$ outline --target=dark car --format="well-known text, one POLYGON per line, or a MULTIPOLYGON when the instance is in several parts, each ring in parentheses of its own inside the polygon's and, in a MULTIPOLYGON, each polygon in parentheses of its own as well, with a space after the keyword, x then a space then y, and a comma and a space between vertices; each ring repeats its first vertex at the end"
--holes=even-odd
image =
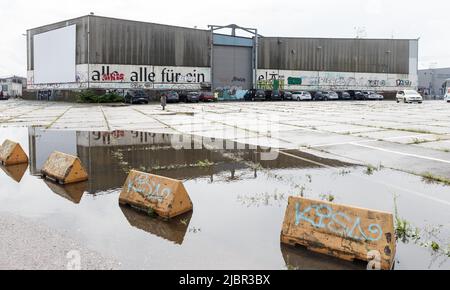
POLYGON ((266 100, 266 92, 262 90, 256 90, 254 96, 254 100, 259 100, 263 101, 266 100))
POLYGON ((255 91, 254 100, 258 100, 263 101, 267 100, 267 96, 266 91, 261 90, 257 90, 255 91))
POLYGON ((203 102, 217 102, 217 99, 214 93, 212 92, 202 92, 199 97, 199 100, 203 102))
POLYGON ((283 97, 282 95, 283 100, 293 100, 293 93, 291 92, 284 92, 283 97))
POLYGON ((5 93, 2 91, 0 91, 0 100, 8 100, 9 98, 9 96, 5 93))
POLYGON ((258 101, 256 100, 262 101, 266 100, 266 94, 264 90, 251 89, 249 90, 248 90, 244 96, 244 100, 247 101, 258 101))
POLYGON ((149 102, 149 97, 147 93, 145 91, 141 90, 131 90, 133 91, 128 91, 126 95, 125 96, 125 101, 126 103, 135 104, 148 104, 149 102))
POLYGON ((354 99, 357 100, 365 100, 366 98, 365 94, 363 92, 357 91, 354 94, 354 99))
POLYGON ((321 91, 316 91, 318 92, 315 92, 313 99, 315 101, 321 101, 326 100, 326 93, 325 93, 321 91))
POLYGON ((275 101, 281 101, 282 99, 282 95, 280 91, 279 90, 276 90, 272 91, 270 96, 270 100, 275 101))
POLYGON ((247 101, 254 101, 254 98, 256 91, 257 90, 251 89, 247 91, 244 96, 244 100, 247 101))
POLYGON ((188 103, 198 103, 200 100, 200 93, 196 92, 189 92, 185 93, 184 92, 181 96, 180 94, 180 101, 188 103))
POLYGON ((178 93, 174 91, 168 91, 170 92, 166 92, 162 95, 165 95, 168 103, 179 103, 180 99, 180 97, 178 93))
POLYGON ((338 92, 339 99, 342 100, 351 100, 353 99, 350 93, 345 91, 343 92, 338 92))

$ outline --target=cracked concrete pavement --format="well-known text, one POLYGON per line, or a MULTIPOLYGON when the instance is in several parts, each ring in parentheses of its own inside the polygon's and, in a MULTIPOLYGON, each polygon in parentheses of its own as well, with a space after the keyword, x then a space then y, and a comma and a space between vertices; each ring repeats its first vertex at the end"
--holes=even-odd
POLYGON ((158 133, 177 134, 189 134, 210 138, 221 138, 253 145, 265 146, 280 149, 297 149, 320 155, 367 165, 387 167, 419 175, 430 173, 439 178, 450 179, 450 105, 442 101, 428 101, 421 105, 415 104, 397 104, 391 101, 377 102, 291 102, 245 103, 170 104, 165 112, 156 104, 129 106, 95 105, 16 100, 0 101, 0 126, 41 126, 51 129, 95 131, 134 130, 158 133))

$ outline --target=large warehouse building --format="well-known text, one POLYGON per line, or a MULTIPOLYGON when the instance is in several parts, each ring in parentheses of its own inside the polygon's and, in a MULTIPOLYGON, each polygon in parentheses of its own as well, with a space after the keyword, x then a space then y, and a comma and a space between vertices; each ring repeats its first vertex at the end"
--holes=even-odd
POLYGON ((27 31, 28 71, 28 90, 77 91, 88 88, 109 90, 144 89, 151 91, 172 90, 215 90, 231 97, 241 97, 243 91, 253 88, 292 90, 362 90, 395 91, 402 88, 418 88, 418 40, 378 39, 337 39, 264 37, 258 34, 256 29, 243 28, 249 37, 236 36, 235 31, 242 28, 235 25, 226 26, 232 30, 231 35, 221 34, 223 27, 210 25, 211 30, 203 30, 124 20, 89 15, 33 29, 27 31))

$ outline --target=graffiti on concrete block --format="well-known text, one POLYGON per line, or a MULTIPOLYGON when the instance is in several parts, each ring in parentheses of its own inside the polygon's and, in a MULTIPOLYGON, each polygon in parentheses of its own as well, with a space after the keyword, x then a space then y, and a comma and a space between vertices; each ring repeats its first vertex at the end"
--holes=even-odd
POLYGON ((127 192, 135 192, 141 195, 142 197, 151 202, 155 202, 159 203, 164 201, 168 197, 172 194, 171 188, 167 187, 156 181, 150 178, 149 175, 138 174, 129 180, 127 187, 127 192))
POLYGON ((361 218, 357 217, 352 218, 343 212, 335 211, 333 210, 332 206, 325 204, 319 204, 308 206, 305 209, 301 210, 301 204, 299 201, 296 205, 296 227, 303 221, 309 223, 313 226, 320 229, 325 229, 335 234, 348 238, 360 241, 378 241, 382 238, 383 232, 381 226, 378 224, 370 224, 366 232, 361 225, 361 218))

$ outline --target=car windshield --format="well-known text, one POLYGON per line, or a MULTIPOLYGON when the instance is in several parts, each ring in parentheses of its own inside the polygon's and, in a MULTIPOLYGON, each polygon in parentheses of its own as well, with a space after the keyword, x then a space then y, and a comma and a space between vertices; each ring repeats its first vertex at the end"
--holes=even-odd
POLYGON ((406 89, 405 94, 410 95, 416 95, 419 94, 415 91, 413 90, 407 90, 406 89))

